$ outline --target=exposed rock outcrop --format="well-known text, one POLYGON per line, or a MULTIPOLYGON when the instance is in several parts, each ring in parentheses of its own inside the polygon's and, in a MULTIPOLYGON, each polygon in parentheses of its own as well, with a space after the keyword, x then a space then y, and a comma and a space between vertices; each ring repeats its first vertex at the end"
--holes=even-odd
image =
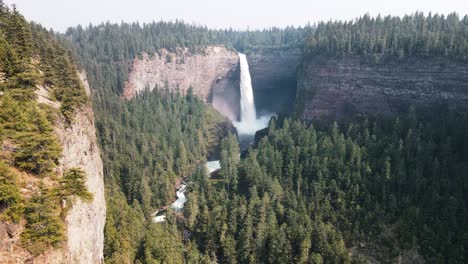
MULTIPOLYGON (((147 88, 151 89, 156 86, 161 87, 167 86, 172 89, 177 88, 183 93, 191 86, 195 95, 204 101, 211 104, 220 112, 234 122, 240 118, 240 92, 239 88, 240 72, 238 55, 236 51, 219 46, 209 46, 203 52, 193 53, 186 49, 178 49, 174 52, 162 49, 151 58, 147 55, 135 60, 124 89, 124 97, 128 99, 147 88)), ((301 50, 294 48, 259 48, 246 51, 251 75, 256 107, 259 114, 292 110, 293 103, 296 95, 297 68, 301 59, 301 50)))
POLYGON ((104 196, 103 165, 95 133, 93 112, 90 106, 86 106, 80 111, 76 115, 72 126, 68 127, 62 126, 56 127, 55 131, 59 136, 63 150, 60 162, 60 168, 63 172, 69 168, 76 167, 83 169, 87 176, 86 183, 88 189, 93 195, 93 201, 88 203, 77 199, 66 218, 67 228, 67 263, 103 263, 104 229, 106 214, 106 205, 104 196))
POLYGON ((125 85, 123 94, 125 98, 129 99, 147 88, 152 89, 157 86, 161 88, 166 86, 173 90, 178 88, 181 93, 185 93, 191 86, 194 94, 204 101, 210 103, 219 111, 232 120, 235 120, 239 111, 239 83, 238 64, 239 60, 236 52, 221 46, 209 46, 201 52, 193 53, 186 49, 179 48, 174 53, 162 48, 158 53, 151 56, 145 55, 140 59, 135 59, 133 66, 125 85))
MULTIPOLYGON (((88 203, 83 202, 78 198, 68 213, 65 220, 67 237, 67 241, 60 247, 46 251, 44 254, 34 257, 28 251, 21 247, 20 236, 25 224, 24 220, 16 224, 9 224, 0 221, 0 263, 35 263, 40 264, 61 263, 103 263, 104 229, 106 214, 106 206, 104 196, 103 165, 95 133, 93 112, 90 103, 78 110, 72 124, 67 124, 63 119, 56 122, 54 130, 60 141, 63 150, 57 170, 59 178, 68 168, 79 167, 86 173, 86 186, 93 195, 93 201, 88 203)), ((50 98, 46 87, 38 87, 37 93, 39 102, 49 105, 58 109, 61 105, 50 98)), ((32 181, 37 180, 34 176, 29 176, 25 173, 20 173, 22 178, 27 178, 23 192, 27 192, 27 188, 34 188, 32 181)), ((81 78, 86 75, 80 74, 81 78)))
POLYGON ((432 105, 448 102, 452 107, 466 108, 468 104, 468 63, 456 62, 441 58, 409 58, 402 61, 389 61, 382 63, 371 63, 365 62, 356 56, 347 56, 343 58, 331 58, 318 56, 304 60, 299 70, 298 77, 298 86, 297 101, 302 109, 302 116, 305 120, 329 118, 338 119, 351 115, 376 113, 391 114, 402 111, 406 111, 409 106, 413 105, 419 109, 429 109, 432 105))
POLYGON ((249 65, 257 112, 259 114, 271 112, 291 111, 296 96, 297 76, 297 68, 302 57, 301 49, 293 48, 259 48, 257 49, 252 49, 246 52, 249 65))

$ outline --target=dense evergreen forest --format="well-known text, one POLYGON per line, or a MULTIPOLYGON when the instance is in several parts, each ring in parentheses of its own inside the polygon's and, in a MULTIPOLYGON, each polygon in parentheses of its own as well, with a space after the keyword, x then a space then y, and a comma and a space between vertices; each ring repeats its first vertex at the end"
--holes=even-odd
POLYGON ((174 196, 174 187, 177 179, 189 176, 197 166, 206 160, 207 150, 216 144, 214 126, 224 120, 219 114, 190 94, 182 95, 174 91, 174 87, 157 87, 156 92, 146 92, 129 101, 122 101, 120 95, 133 60, 143 53, 153 54, 162 48, 171 49, 186 47, 195 53, 202 52, 207 45, 216 44, 243 49, 263 46, 274 47, 297 46, 302 44, 305 29, 288 28, 249 32, 239 32, 231 30, 210 30, 205 27, 192 26, 181 22, 160 22, 148 24, 107 24, 69 29, 62 39, 63 44, 72 48, 79 65, 86 70, 90 83, 94 90, 94 107, 98 135, 103 153, 105 178, 108 198, 108 208, 105 235, 105 257, 107 263, 119 263, 140 260, 144 263, 151 263, 151 254, 145 252, 172 250, 172 254, 164 253, 166 257, 180 259, 183 255, 182 245, 175 226, 167 224, 168 230, 150 223, 150 215, 154 210, 170 203, 174 196), (163 233, 170 245, 161 250, 159 245, 163 233))
POLYGON ((367 15, 353 22, 330 22, 299 29, 291 28, 244 32, 229 30, 211 30, 178 22, 161 22, 149 24, 107 24, 69 29, 61 41, 72 48, 77 61, 87 72, 93 91, 98 134, 103 154, 108 203, 108 210, 105 234, 105 258, 108 263, 362 263, 369 256, 389 263, 405 252, 416 250, 430 263, 466 263, 463 235, 466 211, 463 186, 468 167, 467 116, 444 109, 434 110, 435 115, 429 119, 410 111, 406 115, 394 118, 372 117, 327 125, 320 124, 308 125, 294 119, 272 120, 266 137, 241 160, 235 136, 231 135, 222 141, 221 170, 218 177, 209 178, 202 166, 210 140, 210 127, 220 117, 189 93, 183 96, 174 91, 174 87, 159 87, 152 92, 146 92, 128 101, 121 100, 120 94, 133 60, 145 52, 151 54, 162 48, 188 47, 192 52, 202 52, 205 46, 213 44, 225 45, 240 50, 256 47, 302 47, 306 56, 340 56, 345 53, 355 53, 375 61, 384 56, 400 58, 442 56, 452 59, 467 60, 467 18, 460 19, 456 14, 445 17, 434 15, 425 16, 420 13, 404 17, 371 18, 367 15), (151 224, 149 213, 173 200, 173 187, 177 178, 189 176, 192 182, 187 204, 182 216, 168 212, 166 223, 151 224))
POLYGON ((247 157, 240 161, 228 157, 236 156, 235 140, 228 140, 223 145, 223 150, 230 154, 224 156, 220 178, 208 179, 203 173, 196 175, 185 213, 185 226, 191 234, 191 242, 196 244, 199 250, 221 263, 344 263, 365 262, 362 254, 377 254, 372 256, 383 262, 393 262, 403 251, 417 248, 428 263, 462 263, 466 262, 463 235, 466 218, 466 204, 463 187, 468 167, 468 115, 441 109, 430 121, 418 116, 412 108, 406 115, 391 119, 372 118, 340 124, 335 124, 316 127, 289 119, 271 120, 266 136, 260 140, 257 148, 249 150, 247 157), (348 253, 349 248, 353 248, 351 257, 348 253), (361 243, 368 245, 359 249, 361 243))
POLYGON ((11 10, 0 1, 0 221, 19 223, 25 219, 24 230, 21 234, 22 246, 27 249, 34 255, 38 255, 52 246, 59 246, 66 239, 64 224, 65 214, 77 196, 87 202, 93 198, 84 185, 85 174, 80 169, 74 168, 67 171, 59 178, 55 170, 62 151, 58 138, 53 132, 53 126, 58 122, 72 123, 75 112, 79 107, 87 103, 87 98, 83 87, 78 78, 76 69, 69 53, 61 47, 55 35, 35 24, 28 23, 15 9, 11 10), (49 94, 52 100, 60 103, 60 108, 56 109, 49 105, 36 102, 38 86, 44 88, 49 94), (32 178, 30 186, 25 186, 27 177, 32 178))
POLYGON ((151 243, 151 239, 166 239, 167 248, 174 250, 179 242, 176 230, 168 231, 152 223, 151 214, 157 209, 171 203, 174 199, 176 181, 191 174, 198 166, 206 161, 207 149, 215 138, 215 123, 225 120, 215 110, 207 106, 189 92, 185 97, 167 89, 157 89, 139 95, 135 98, 121 104, 122 109, 112 112, 113 116, 109 116, 104 127, 101 122, 97 129, 101 139, 104 157, 108 203, 107 220, 105 232, 106 238, 105 256, 108 263, 121 263, 143 258, 142 253, 137 252, 139 247, 151 252, 160 246, 161 240, 151 243), (161 232, 166 238, 161 238, 161 232))
POLYGON ((430 14, 426 16, 422 13, 416 13, 405 17, 381 16, 373 18, 367 15, 353 21, 324 22, 317 24, 313 31, 307 38, 304 49, 305 54, 309 56, 319 55, 334 56, 342 56, 346 54, 357 54, 372 61, 377 62, 381 58, 387 58, 391 57, 400 59, 417 56, 422 57, 443 56, 458 60, 468 60, 468 15, 460 18, 455 12, 447 16, 430 14))

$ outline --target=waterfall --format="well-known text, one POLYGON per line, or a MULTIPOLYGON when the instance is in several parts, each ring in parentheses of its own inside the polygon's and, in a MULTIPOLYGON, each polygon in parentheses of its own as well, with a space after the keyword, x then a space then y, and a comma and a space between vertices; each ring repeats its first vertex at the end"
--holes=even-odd
POLYGON ((239 53, 240 65, 240 78, 241 106, 241 122, 247 125, 254 125, 256 118, 256 112, 253 93, 251 79, 248 62, 245 54, 239 53))
POLYGON ((177 199, 171 206, 177 212, 182 210, 186 201, 185 191, 186 187, 186 184, 182 184, 180 188, 176 193, 177 199))
POLYGON ((238 53, 239 57, 240 67, 240 91, 241 97, 240 101, 241 111, 241 115, 240 122, 233 122, 235 126, 239 136, 240 140, 249 143, 253 138, 255 132, 266 127, 272 115, 266 115, 261 117, 257 120, 256 113, 253 91, 249 67, 246 55, 242 53, 238 53))

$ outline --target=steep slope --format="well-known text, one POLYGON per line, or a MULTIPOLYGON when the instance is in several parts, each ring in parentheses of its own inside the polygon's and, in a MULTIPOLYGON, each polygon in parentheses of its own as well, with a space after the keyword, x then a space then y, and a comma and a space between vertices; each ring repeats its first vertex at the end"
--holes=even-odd
MULTIPOLYGON (((59 166, 62 171, 76 167, 82 168, 87 176, 86 181, 87 188, 93 195, 93 201, 89 202, 77 201, 69 212, 66 219, 67 225, 67 246, 68 254, 67 262, 72 263, 103 263, 104 229, 106 215, 106 205, 104 195, 103 164, 99 148, 97 141, 94 123, 94 114, 90 105, 85 106, 76 113, 73 124, 69 126, 61 124, 55 128, 55 132, 59 135, 60 141, 63 148, 59 166)), ((85 79, 82 80, 84 84, 89 87, 85 79)))
POLYGON ((255 48, 250 49, 246 52, 251 74, 256 108, 259 114, 275 112, 288 112, 292 110, 296 94, 297 80, 297 68, 300 63, 303 54, 299 48, 255 48))
POLYGON ((322 56, 317 56, 305 61, 302 65, 298 75, 298 97, 303 106, 302 117, 307 120, 322 118, 343 118, 347 116, 358 114, 373 114, 377 113, 392 114, 405 111, 411 104, 421 110, 430 110, 433 106, 444 103, 450 104, 451 106, 466 110, 468 99, 468 63, 455 61, 444 58, 408 58, 404 60, 396 60, 383 63, 377 63, 365 62, 358 56, 349 55, 342 58, 333 58, 322 56))
MULTIPOLYGON (((21 247, 20 239, 24 221, 17 224, 0 221, 0 236, 5 238, 0 244, 0 250, 2 254, 0 258, 0 263, 21 263, 32 259, 35 263, 103 263, 104 228, 106 213, 106 208, 104 196, 103 167, 95 133, 94 120, 92 108, 88 105, 78 110, 71 125, 64 122, 57 122, 54 131, 58 138, 62 147, 62 153, 57 166, 59 177, 63 177, 64 172, 73 168, 81 168, 86 175, 86 187, 93 196, 92 202, 85 202, 77 199, 67 214, 65 219, 66 243, 57 249, 48 250, 44 254, 37 256, 32 255, 21 247)), ((26 182, 19 183, 33 189, 36 183, 33 176, 25 176, 26 182)), ((52 106, 57 105, 50 100, 52 106)), ((41 96, 42 100, 49 98, 41 96)), ((27 196, 29 191, 24 192, 27 196)))
MULTIPOLYGON (((156 87, 163 88, 167 86, 172 89, 178 88, 181 93, 185 93, 189 87, 193 87, 193 93, 205 102, 211 103, 218 111, 232 120, 238 120, 240 111, 239 70, 238 56, 236 51, 220 46, 209 46, 194 54, 187 49, 179 48, 174 52, 163 49, 150 58, 148 55, 135 59, 124 88, 123 95, 128 99, 147 88, 152 89, 156 87)), ((251 48, 246 51, 251 73, 258 113, 267 113, 293 110, 292 106, 296 95, 296 85, 297 67, 300 63, 301 55, 300 49, 294 48, 251 48)))
POLYGON ((468 16, 461 18, 455 13, 445 16, 416 13, 405 17, 380 16, 373 18, 366 15, 354 21, 320 23, 308 37, 305 43, 303 60, 298 73, 298 109, 304 119, 308 120, 320 118, 340 118, 362 114, 366 115, 375 113, 392 114, 404 111, 411 105, 424 112, 439 104, 446 104, 465 111, 468 94, 468 48, 467 44, 468 34, 468 16))
POLYGON ((85 92, 88 85, 82 82, 69 55, 51 33, 37 25, 27 23, 16 10, 12 10, 0 5, 0 73, 2 77, 0 81, 0 194, 0 263, 101 263, 103 259, 103 233, 106 214, 105 209, 102 162, 96 139, 92 108, 85 92))
POLYGON ((192 86, 194 95, 198 96, 202 101, 212 103, 215 108, 232 120, 236 120, 236 115, 239 111, 238 66, 238 57, 236 52, 221 46, 208 46, 203 51, 196 53, 192 53, 186 48, 178 48, 175 52, 171 52, 165 49, 161 49, 151 57, 145 54, 142 58, 135 59, 123 92, 124 97, 128 99, 148 88, 151 90, 157 87, 161 89, 166 87, 172 89, 178 89, 183 95, 192 86))

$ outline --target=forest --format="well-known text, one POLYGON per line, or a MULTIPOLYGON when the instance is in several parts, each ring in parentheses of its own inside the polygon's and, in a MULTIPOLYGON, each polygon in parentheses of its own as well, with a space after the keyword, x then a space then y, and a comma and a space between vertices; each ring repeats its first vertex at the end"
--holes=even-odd
POLYGON ((460 18, 455 12, 446 16, 435 14, 430 14, 416 13, 402 17, 386 16, 371 17, 367 14, 353 21, 321 22, 315 26, 313 32, 306 37, 304 48, 304 52, 306 56, 320 55, 325 56, 342 56, 348 54, 356 54, 373 62, 378 62, 382 59, 393 58, 402 59, 412 57, 427 57, 440 56, 452 59, 466 61, 468 57, 468 47, 467 43, 468 35, 468 15, 460 18))
POLYGON ((120 96, 133 61, 145 53, 152 55, 164 48, 171 50, 186 46, 192 53, 203 53, 207 45, 222 45, 234 50, 295 48, 303 50, 303 60, 319 56, 336 57, 354 55, 376 63, 385 63, 387 59, 444 58, 448 61, 466 61, 468 57, 468 16, 414 13, 403 17, 365 15, 352 21, 333 21, 304 26, 241 31, 232 29, 216 30, 177 21, 170 22, 103 24, 71 28, 61 35, 24 18, 15 7, 9 8, 0 0, 0 222, 22 224, 20 245, 34 256, 64 245, 67 239, 66 217, 75 202, 92 202, 94 196, 86 188, 86 174, 81 168, 71 168, 59 172, 62 149, 59 138, 54 129, 59 125, 72 126, 77 112, 92 103, 96 120, 96 130, 102 154, 107 202, 104 253, 105 263, 368 263, 370 259, 390 264, 412 253, 428 263, 466 263, 466 211, 465 184, 468 167, 468 115, 448 105, 439 105, 426 116, 412 108, 396 116, 368 115, 336 122, 323 120, 306 123, 295 116, 275 116, 250 148, 241 152, 235 134, 229 134, 218 143, 217 125, 227 120, 194 95, 191 88, 184 95, 175 87, 164 86, 142 92, 128 101, 120 96), (175 212, 168 208, 165 223, 152 223, 153 213, 174 201, 174 190, 182 178, 188 181, 187 203, 182 212, 175 212), (208 153, 219 143, 221 170, 209 176, 204 166, 208 153), (78 69, 85 70, 92 87, 91 101, 78 76, 78 69), (42 90, 48 95, 45 103, 38 100, 42 90))
POLYGON ((90 83, 94 87, 93 106, 95 112, 97 132, 103 154, 106 189, 106 196, 113 199, 108 199, 104 255, 107 263, 116 263, 140 261, 145 264, 160 258, 156 258, 147 252, 173 252, 165 256, 172 259, 169 263, 179 263, 182 258, 185 247, 179 237, 175 219, 166 229, 150 222, 151 212, 167 204, 174 198, 174 187, 177 180, 191 175, 199 165, 206 161, 207 151, 217 144, 214 140, 214 125, 225 120, 214 109, 203 103, 188 92, 184 95, 178 93, 175 87, 157 87, 151 92, 146 92, 129 101, 122 101, 120 96, 133 60, 144 53, 153 54, 162 48, 173 49, 180 47, 187 47, 193 52, 203 52, 203 48, 212 44, 241 48, 264 46, 272 47, 299 46, 306 30, 293 28, 281 29, 273 28, 269 30, 250 32, 239 32, 231 30, 210 30, 205 27, 196 27, 180 22, 157 22, 149 24, 112 24, 108 23, 96 26, 70 28, 61 38, 62 44, 72 49, 78 65, 86 70, 90 83), (162 234, 166 237, 164 250, 160 248, 162 234))
POLYGON ((189 240, 214 261, 226 263, 365 263, 372 246, 377 260, 391 263, 405 251, 417 248, 428 263, 464 263, 465 250, 463 237, 466 209, 463 186, 468 166, 467 115, 452 111, 442 106, 430 120, 420 116, 411 108, 407 114, 392 118, 368 118, 342 124, 310 125, 290 119, 271 120, 265 137, 242 160, 234 159, 238 154, 235 140, 227 139, 223 144, 222 168, 219 178, 209 179, 202 173, 196 174, 185 212, 184 227, 191 235, 189 240))
POLYGON ((133 60, 144 53, 153 54, 162 48, 188 47, 193 53, 202 52, 207 45, 224 45, 234 49, 295 47, 303 49, 304 59, 314 56, 339 56, 356 53, 366 59, 384 63, 380 58, 444 57, 450 60, 467 60, 468 17, 415 14, 404 17, 370 17, 366 15, 354 21, 321 23, 300 28, 273 29, 258 31, 213 30, 180 22, 158 22, 147 24, 107 24, 72 28, 58 38, 59 42, 70 49, 79 67, 86 69, 92 88, 98 138, 103 153, 107 203, 104 258, 107 263, 364 263, 371 257, 387 264, 410 251, 418 251, 428 263, 465 263, 464 232, 466 209, 463 187, 468 167, 467 116, 445 106, 433 110, 433 117, 421 116, 415 109, 408 109, 406 114, 394 117, 371 116, 338 122, 305 124, 295 117, 272 119, 265 136, 240 159, 236 135, 230 135, 221 142, 221 172, 210 179, 203 166, 212 135, 211 127, 222 118, 189 92, 181 95, 174 87, 159 87, 151 92, 147 91, 128 101, 122 100, 121 93, 133 60), (151 224, 151 213, 174 199, 174 184, 181 176, 191 179, 187 204, 182 215, 168 211, 166 223, 151 224))
MULTIPOLYGON (((189 176, 198 166, 206 161, 207 151, 215 136, 215 123, 225 120, 215 110, 207 106, 189 92, 184 96, 164 88, 144 92, 133 99, 123 103, 121 112, 115 112, 116 117, 110 117, 105 126, 97 125, 104 154, 107 192, 107 196, 113 198, 108 200, 107 219, 105 232, 106 238, 105 256, 108 263, 119 263, 142 258, 137 248, 144 247, 146 251, 151 251, 158 246, 159 242, 151 243, 147 240, 157 238, 164 231, 152 223, 152 212, 172 202, 174 198, 176 181, 189 176)), ((172 239, 173 243, 179 243, 176 229, 166 234, 167 244, 172 239)), ((170 248, 172 244, 165 246, 170 248)))
POLYGON ((89 103, 70 54, 61 46, 57 37, 40 26, 26 21, 16 9, 10 10, 0 1, 0 178, 0 220, 12 223, 19 223, 25 219, 24 230, 21 234, 21 245, 27 249, 34 255, 39 255, 49 248, 60 246, 66 239, 64 224, 66 213, 77 198, 90 202, 93 198, 84 185, 85 174, 81 169, 73 168, 66 170, 60 178, 56 170, 62 150, 57 136, 53 131, 53 126, 60 122, 71 124, 76 111, 85 104, 89 103), (38 103, 36 91, 40 86, 47 90, 53 100, 59 102, 60 108, 56 109, 44 103, 38 103), (25 178, 32 178, 37 185, 33 188, 25 183, 25 178))

